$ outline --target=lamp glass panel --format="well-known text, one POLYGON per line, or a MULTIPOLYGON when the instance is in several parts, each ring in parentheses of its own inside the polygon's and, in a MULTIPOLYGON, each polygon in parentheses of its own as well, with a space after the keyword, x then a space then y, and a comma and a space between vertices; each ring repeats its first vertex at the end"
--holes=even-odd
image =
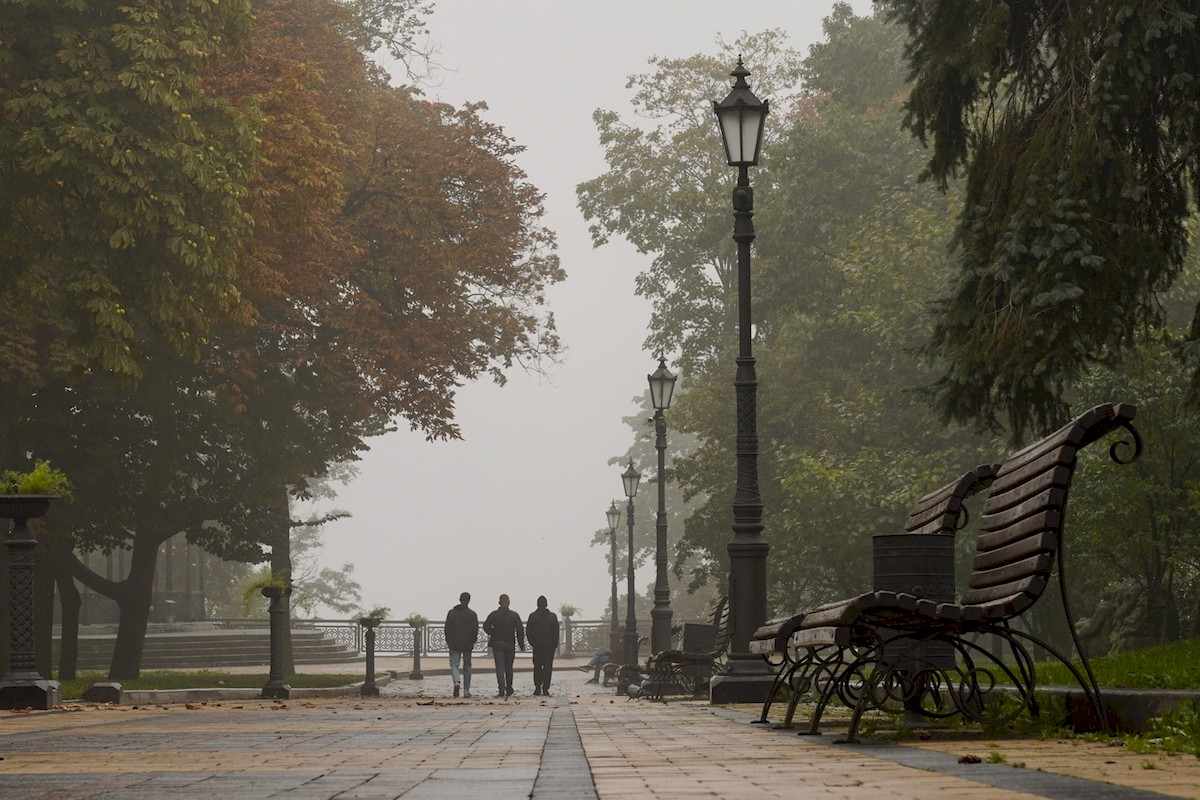
POLYGON ((631 499, 635 497, 637 493, 638 485, 640 478, 640 474, 631 465, 622 475, 622 479, 626 496, 631 499))
POLYGON ((757 163, 757 152, 763 117, 759 110, 742 109, 740 113, 740 125, 741 129, 740 138, 742 145, 741 157, 744 162, 752 164, 757 163))
POLYGON ((742 135, 741 114, 740 109, 733 108, 731 109, 720 109, 719 114, 719 120, 722 131, 722 135, 726 150, 728 163, 734 165, 741 163, 742 146, 741 139, 742 135))
POLYGON ((606 514, 610 530, 616 528, 619 523, 621 514, 620 509, 616 507, 615 500, 614 502, 607 511, 606 514))

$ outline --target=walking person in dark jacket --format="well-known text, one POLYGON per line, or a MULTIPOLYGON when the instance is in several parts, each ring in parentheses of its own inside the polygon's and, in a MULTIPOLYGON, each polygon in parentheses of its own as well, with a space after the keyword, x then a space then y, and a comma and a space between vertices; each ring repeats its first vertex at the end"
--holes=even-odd
POLYGON ((537 609, 529 615, 526 625, 526 631, 532 652, 534 682, 535 686, 534 695, 548 696, 554 655, 559 643, 559 621, 557 616, 547 608, 547 598, 540 595, 537 599, 537 609))
POLYGON ((499 599, 499 607, 488 615, 483 625, 483 631, 489 635, 488 645, 492 648, 499 690, 497 696, 507 699, 513 694, 513 673, 516 648, 518 641, 521 651, 525 651, 525 636, 520 616, 509 608, 511 598, 506 594, 500 594, 499 599))
POLYGON ((454 698, 460 697, 460 687, 465 698, 471 697, 472 653, 478 638, 478 618, 476 612, 468 607, 471 597, 467 591, 460 594, 460 603, 447 612, 444 631, 448 648, 454 698), (461 683, 459 665, 461 659, 462 664, 461 683))

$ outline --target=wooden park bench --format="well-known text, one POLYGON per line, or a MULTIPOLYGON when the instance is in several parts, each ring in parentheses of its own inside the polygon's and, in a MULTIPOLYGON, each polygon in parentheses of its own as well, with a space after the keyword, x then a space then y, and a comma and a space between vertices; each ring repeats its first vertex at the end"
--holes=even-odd
POLYGON ((817 733, 824 709, 835 699, 853 709, 845 742, 854 742, 862 715, 869 709, 915 712, 931 719, 960 715, 977 722, 1003 725, 1027 709, 1036 717, 1038 710, 1034 664, 1029 645, 1037 645, 1064 664, 1081 687, 1096 722, 1107 729, 1108 719, 1096 680, 1077 637, 1069 603, 1062 553, 1063 521, 1078 451, 1121 428, 1133 437, 1113 444, 1108 451, 1115 462, 1126 465, 1140 456, 1143 443, 1131 423, 1137 409, 1125 404, 1104 404, 1095 407, 1043 439, 1015 453, 1000 465, 983 506, 968 590, 958 602, 938 602, 903 592, 873 591, 806 611, 794 625, 789 643, 805 666, 791 673, 790 685, 817 698, 807 733, 817 733), (1080 659, 1082 671, 1053 645, 1012 624, 1039 600, 1049 584, 1056 564, 1060 594, 1075 650, 1080 659), (996 709, 988 703, 998 672, 1012 685, 1017 701, 1010 710, 996 709), (1005 659, 975 642, 981 633, 996 636, 1010 652, 1005 659), (943 645, 952 652, 950 663, 921 655, 929 644, 943 645), (1122 457, 1121 447, 1133 448, 1128 457, 1122 457))
POLYGON ((722 670, 731 637, 731 620, 730 605, 727 598, 722 597, 716 603, 710 616, 710 623, 716 628, 712 649, 704 652, 690 652, 671 649, 652 654, 647 661, 641 688, 636 692, 636 696, 643 699, 663 700, 666 695, 677 694, 689 694, 696 697, 707 692, 711 678, 722 670))
POLYGON ((664 694, 679 693, 699 694, 707 687, 709 680, 721 668, 731 635, 729 603, 727 597, 717 599, 707 620, 715 629, 713 650, 700 653, 672 650, 666 650, 651 655, 644 664, 606 665, 604 686, 615 681, 617 694, 661 699, 664 694))
MULTIPOLYGON (((777 668, 775 679, 761 711, 759 722, 766 723, 770 709, 783 693, 790 692, 792 696, 784 721, 786 728, 791 726, 797 702, 807 688, 793 683, 798 673, 808 682, 829 671, 837 665, 821 665, 820 658, 843 653, 825 653, 819 648, 808 648, 798 651, 790 646, 793 634, 800 628, 808 611, 787 617, 770 620, 756 630, 749 645, 750 652, 763 656, 767 663, 777 668)), ((998 463, 978 466, 942 487, 921 497, 910 511, 904 529, 908 534, 946 535, 952 537, 967 524, 969 516, 965 504, 968 499, 991 484, 999 467, 998 463)))

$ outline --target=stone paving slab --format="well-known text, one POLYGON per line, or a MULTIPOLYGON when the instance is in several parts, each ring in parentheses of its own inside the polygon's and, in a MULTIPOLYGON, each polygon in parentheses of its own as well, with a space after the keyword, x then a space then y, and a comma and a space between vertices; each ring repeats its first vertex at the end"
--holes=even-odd
MULTIPOLYGON (((0 798, 37 800, 199 798, 214 800, 284 797, 299 800, 381 800, 388 798, 563 798, 571 800, 642 798, 962 798, 983 799, 1200 797, 1200 761, 1190 756, 1145 756, 1097 743, 1019 739, 881 743, 847 747, 750 724, 746 708, 717 708, 693 702, 653 703, 626 699, 584 682, 581 672, 559 672, 550 698, 529 697, 520 675, 517 696, 507 701, 486 698, 452 700, 447 679, 426 680, 416 694, 408 681, 390 683, 379 698, 326 697, 278 702, 259 700, 116 706, 82 705, 79 710, 0 714, 0 798), (984 763, 958 764, 964 750, 980 755, 984 763)), ((481 693, 490 676, 476 669, 476 690, 481 693)))

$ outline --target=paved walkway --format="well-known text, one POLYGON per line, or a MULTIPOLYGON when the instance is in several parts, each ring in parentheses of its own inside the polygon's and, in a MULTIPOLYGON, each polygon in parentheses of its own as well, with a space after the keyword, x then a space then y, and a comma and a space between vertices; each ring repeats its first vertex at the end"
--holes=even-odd
POLYGON ((518 673, 517 695, 507 701, 491 698, 492 676, 477 668, 473 699, 452 700, 446 677, 388 683, 380 698, 326 697, 285 701, 237 700, 127 706, 76 705, 74 711, 0 713, 0 798, 148 800, 187 798, 214 800, 284 797, 296 800, 365 800, 443 798, 602 798, 999 798, 1200 798, 1200 760, 1192 756, 1139 755, 1103 744, 1014 738, 992 741, 978 739, 847 746, 748 724, 749 708, 715 708, 702 703, 651 703, 626 700, 583 682, 586 676, 571 669, 557 673, 551 698, 529 697, 529 673, 518 673), (965 755, 977 755, 979 763, 959 763, 965 755))

